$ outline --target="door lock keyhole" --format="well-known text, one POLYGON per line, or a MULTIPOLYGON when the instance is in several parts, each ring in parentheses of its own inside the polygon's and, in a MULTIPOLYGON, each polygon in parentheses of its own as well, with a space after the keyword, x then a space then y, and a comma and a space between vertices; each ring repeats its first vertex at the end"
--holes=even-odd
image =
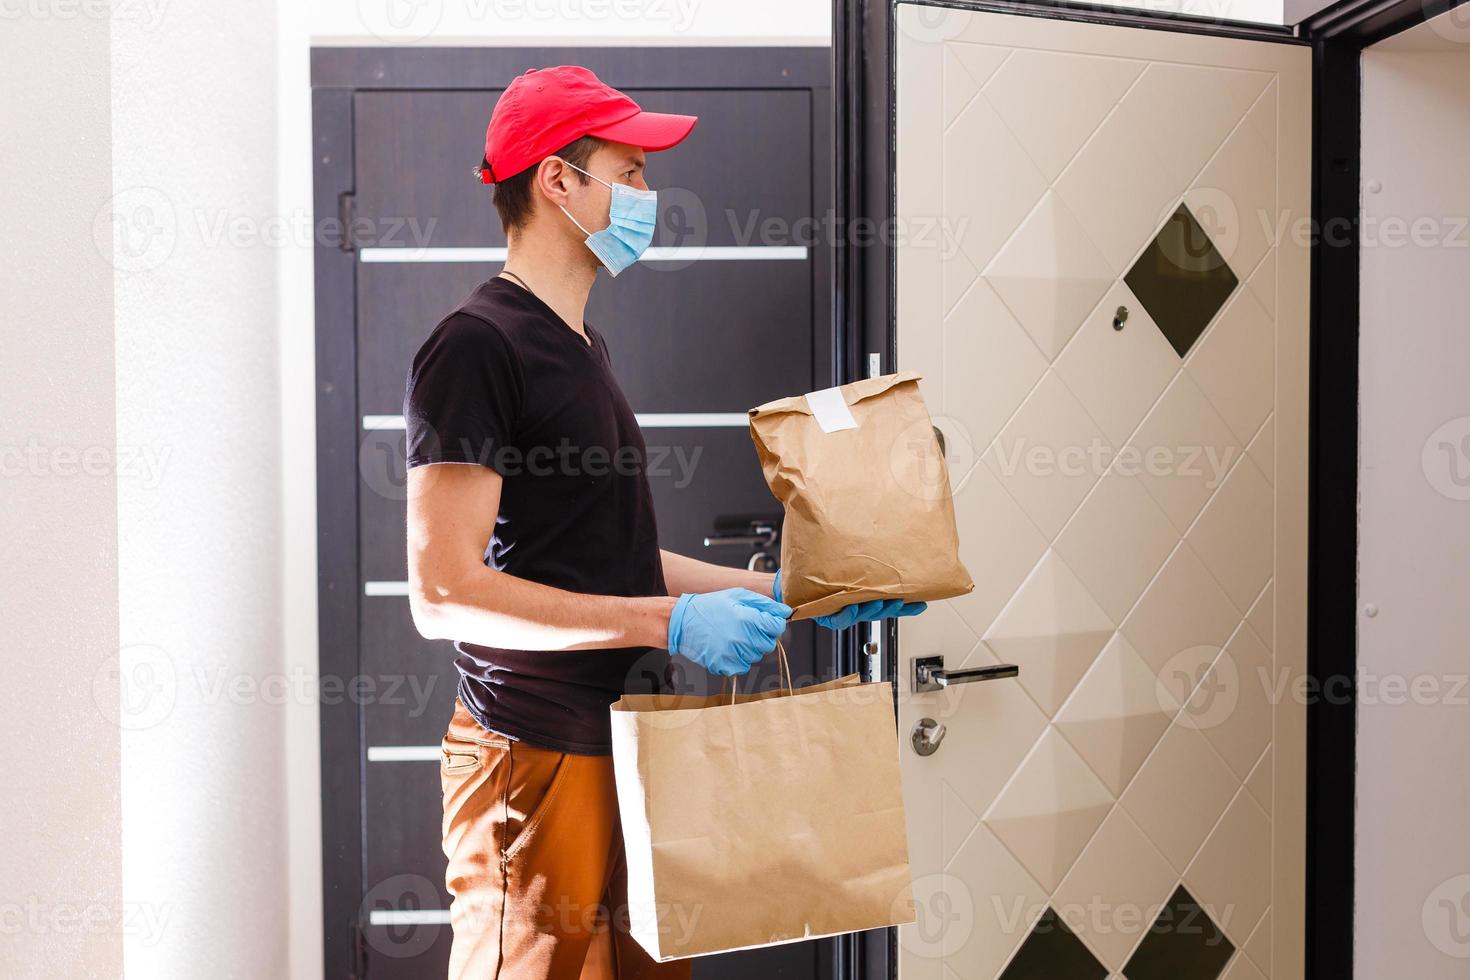
POLYGON ((758 551, 752 555, 747 564, 748 570, 771 573, 776 571, 779 566, 778 557, 766 551, 758 551))
POLYGON ((1124 327, 1129 315, 1128 307, 1120 305, 1117 309, 1114 316, 1112 324, 1115 331, 1121 331, 1124 327))
POLYGON ((929 756, 937 751, 946 733, 946 725, 926 717, 919 720, 914 726, 911 733, 911 743, 915 752, 921 756, 929 756))

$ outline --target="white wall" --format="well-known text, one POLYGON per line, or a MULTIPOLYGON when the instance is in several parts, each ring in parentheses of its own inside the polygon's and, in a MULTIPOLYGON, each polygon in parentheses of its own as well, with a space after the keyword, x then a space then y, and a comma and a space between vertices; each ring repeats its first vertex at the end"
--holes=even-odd
POLYGON ((0 768, 5 780, 0 806, 0 977, 116 976, 121 972, 123 933, 132 921, 122 903, 119 833, 117 486, 131 477, 115 452, 112 243, 106 223, 96 226, 110 192, 109 21, 36 5, 26 17, 7 17, 0 28, 0 227, 4 228, 0 283, 0 648, 5 677, 0 684, 0 768))
MULTIPOLYGON (((826 44, 830 42, 831 0, 312 0, 309 28, 317 44, 608 44, 649 43, 687 45, 710 44, 826 44)), ((1116 0, 1114 6, 1152 11, 1182 12, 1206 18, 1280 24, 1283 0, 1116 0)))
POLYGON ((547 44, 552 45, 641 43, 675 45, 722 44, 827 44, 830 37, 830 0, 312 0, 309 27, 317 44, 547 44))
POLYGON ((285 705, 309 697, 284 670, 277 261, 283 225, 277 199, 277 26, 273 2, 242 4, 122 4, 112 24, 113 178, 117 215, 146 247, 118 262, 116 289, 117 419, 119 443, 155 446, 164 456, 155 480, 118 486, 121 645, 157 682, 159 697, 131 719, 123 738, 123 880, 126 900, 168 909, 167 929, 158 941, 126 940, 127 975, 150 978, 287 975, 288 889, 285 705))
POLYGON ((1356 871, 1356 975, 1364 980, 1392 977, 1441 980, 1465 977, 1470 965, 1470 687, 1465 684, 1470 662, 1470 368, 1470 184, 1464 162, 1470 158, 1470 50, 1430 31, 1365 52, 1363 79, 1363 205, 1361 379, 1358 801, 1356 871))
MULTIPOLYGON (((316 682, 318 657, 316 514, 315 344, 313 236, 294 237, 278 247, 276 305, 279 372, 279 452, 281 507, 282 658, 288 675, 316 682)), ((315 698, 293 699, 285 707, 285 790, 288 867, 283 872, 288 884, 289 929, 287 953, 290 977, 302 980, 323 976, 319 715, 315 698)), ((275 122, 277 186, 275 206, 278 214, 312 220, 312 175, 309 5, 289 2, 277 4, 275 122)))

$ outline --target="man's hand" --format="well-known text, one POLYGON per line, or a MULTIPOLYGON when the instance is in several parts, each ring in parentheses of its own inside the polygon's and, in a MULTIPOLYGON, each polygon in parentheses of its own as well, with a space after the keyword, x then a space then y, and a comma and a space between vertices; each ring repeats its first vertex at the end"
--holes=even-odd
MULTIPOLYGON (((925 602, 909 603, 897 599, 887 600, 875 600, 849 605, 834 613, 813 619, 817 624, 832 630, 844 629, 859 623, 917 615, 928 609, 925 602)), ((781 597, 781 571, 777 570, 773 586, 773 596, 779 601, 781 597)))
POLYGON ((791 610, 788 606, 758 593, 738 587, 710 593, 685 593, 679 598, 669 619, 668 650, 687 658, 719 676, 741 676, 772 650, 785 629, 791 610))

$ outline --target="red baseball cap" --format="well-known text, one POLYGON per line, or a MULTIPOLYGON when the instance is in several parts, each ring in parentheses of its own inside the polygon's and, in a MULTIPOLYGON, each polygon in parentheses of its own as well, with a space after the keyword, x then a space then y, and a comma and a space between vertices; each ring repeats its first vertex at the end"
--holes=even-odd
POLYGON ((508 179, 585 135, 655 151, 667 149, 681 142, 693 128, 697 116, 644 112, 633 99, 600 81, 591 70, 578 66, 560 66, 529 70, 512 81, 496 103, 486 132, 485 158, 489 166, 481 169, 481 183, 489 184, 508 179))

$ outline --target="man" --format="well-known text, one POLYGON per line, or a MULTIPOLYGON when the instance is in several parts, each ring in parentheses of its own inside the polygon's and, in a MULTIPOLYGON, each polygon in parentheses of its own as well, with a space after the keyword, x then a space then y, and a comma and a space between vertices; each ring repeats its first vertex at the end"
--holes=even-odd
MULTIPOLYGON (((648 112, 583 68, 564 66, 528 72, 511 83, 492 112, 481 169, 507 234, 505 266, 437 325, 412 361, 405 399, 408 454, 408 567, 413 620, 424 637, 455 640, 459 678, 455 714, 443 741, 444 843, 454 936, 449 974, 472 978, 688 977, 689 963, 655 964, 627 934, 625 870, 611 763, 609 705, 627 690, 668 690, 673 653, 724 677, 741 675, 773 649, 791 613, 772 574, 728 568, 660 551, 637 421, 613 377, 606 342, 582 317, 599 265, 615 276, 635 261, 653 237, 657 205, 644 180, 645 154, 682 142, 696 118, 648 112)), ((834 628, 885 615, 917 613, 923 604, 873 603, 850 607, 823 623, 834 628)))

